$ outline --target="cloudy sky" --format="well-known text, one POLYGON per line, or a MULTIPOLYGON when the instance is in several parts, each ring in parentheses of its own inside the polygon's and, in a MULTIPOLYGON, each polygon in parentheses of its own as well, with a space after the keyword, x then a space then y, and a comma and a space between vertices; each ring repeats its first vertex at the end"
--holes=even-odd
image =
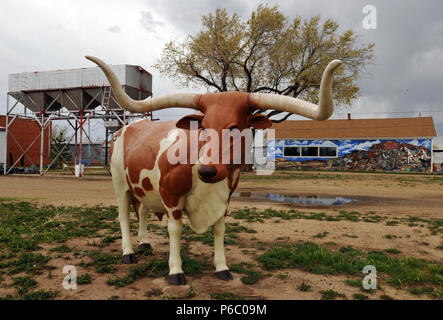
MULTIPOLYGON (((198 31, 201 25, 201 15, 212 12, 217 8, 225 8, 231 13, 236 13, 245 20, 260 2, 245 0, 241 1, 235 0, 212 1, 182 0, 157 1, 147 0, 87 0, 2 0, 0 4, 0 114, 5 112, 8 74, 93 66, 82 57, 88 54, 97 56, 111 64, 132 64, 142 66, 153 74, 153 91, 155 95, 178 92, 205 92, 200 88, 179 88, 170 79, 161 77, 152 67, 160 55, 165 42, 174 39, 181 39, 198 31)), ((339 108, 333 118, 345 118, 347 112, 353 113, 353 118, 384 117, 398 117, 425 116, 433 116, 439 136, 443 134, 443 4, 441 0, 414 1, 402 0, 365 1, 355 0, 289 0, 285 1, 265 1, 270 5, 277 4, 285 15, 292 18, 298 15, 306 18, 319 14, 324 19, 331 17, 340 23, 343 29, 352 28, 360 37, 361 43, 375 43, 375 62, 368 68, 371 73, 360 78, 361 98, 351 109, 339 108), (377 11, 377 29, 367 31, 361 23, 366 15, 362 12, 365 5, 374 5, 377 11)), ((167 110, 155 114, 163 120, 178 119, 184 110, 167 110)), ((102 130, 97 123, 95 137, 103 135, 102 130)))

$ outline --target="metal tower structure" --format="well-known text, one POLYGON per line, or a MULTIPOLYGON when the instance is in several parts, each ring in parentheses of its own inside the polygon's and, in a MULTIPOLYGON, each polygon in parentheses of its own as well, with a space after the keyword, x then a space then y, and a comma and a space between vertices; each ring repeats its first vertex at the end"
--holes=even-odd
MULTIPOLYGON (((128 123, 130 119, 152 117, 152 113, 136 114, 129 113, 122 108, 115 99, 109 83, 101 70, 97 67, 41 72, 10 74, 6 105, 6 119, 5 132, 6 138, 4 160, 4 174, 10 172, 33 145, 40 142, 40 160, 38 164, 40 175, 44 175, 60 156, 64 163, 63 154, 64 148, 55 156, 45 168, 44 159, 44 150, 45 138, 50 148, 51 130, 53 121, 66 121, 75 133, 67 141, 75 140, 75 164, 82 164, 82 147, 84 135, 90 143, 92 143, 90 135, 85 128, 90 119, 102 119, 106 132, 104 144, 107 153, 109 135, 128 123), (30 145, 22 146, 12 134, 9 129, 17 118, 33 119, 39 124, 41 131, 30 145), (17 160, 7 168, 7 145, 8 137, 11 137, 23 153, 17 160)), ((140 100, 152 96, 152 75, 140 66, 126 65, 113 65, 112 68, 127 94, 134 99, 140 100)))

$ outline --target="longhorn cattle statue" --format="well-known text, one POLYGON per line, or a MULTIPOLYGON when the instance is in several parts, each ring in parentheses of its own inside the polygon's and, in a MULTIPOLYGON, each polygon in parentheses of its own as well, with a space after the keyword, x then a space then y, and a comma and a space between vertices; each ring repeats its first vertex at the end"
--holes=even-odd
POLYGON ((252 113, 256 110, 274 109, 301 115, 314 120, 327 120, 333 112, 332 89, 332 73, 342 63, 338 60, 331 61, 324 71, 320 86, 319 105, 312 104, 292 97, 260 93, 230 92, 203 94, 173 94, 137 101, 130 98, 125 92, 119 83, 116 76, 106 64, 98 58, 87 56, 86 58, 94 62, 102 69, 109 81, 116 99, 121 106, 128 111, 142 113, 168 108, 191 108, 199 111, 199 113, 186 116, 177 121, 155 122, 140 120, 127 125, 114 134, 114 141, 111 147, 111 171, 114 188, 118 203, 122 237, 123 263, 136 263, 137 261, 131 242, 129 220, 129 205, 133 205, 139 217, 139 247, 150 248, 147 232, 147 214, 150 210, 161 219, 165 213, 168 219, 168 229, 170 245, 169 264, 169 280, 171 284, 182 285, 186 283, 180 253, 180 242, 182 230, 182 214, 186 215, 193 230, 198 233, 203 233, 212 225, 214 237, 214 263, 217 277, 222 280, 231 280, 232 276, 227 266, 224 250, 225 217, 231 195, 238 185, 241 167, 244 163, 244 154, 240 164, 212 163, 171 163, 168 159, 168 150, 174 143, 177 137, 169 133, 182 129, 188 139, 192 133, 191 121, 198 122, 197 132, 207 129, 215 130, 222 137, 222 130, 237 129, 242 130, 251 128, 262 129, 269 128, 272 123, 265 115, 252 113))

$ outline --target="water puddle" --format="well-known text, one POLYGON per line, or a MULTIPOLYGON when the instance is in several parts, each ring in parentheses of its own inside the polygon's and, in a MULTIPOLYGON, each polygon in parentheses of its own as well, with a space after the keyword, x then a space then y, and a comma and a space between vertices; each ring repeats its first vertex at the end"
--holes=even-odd
POLYGON ((303 205, 345 205, 358 200, 350 198, 336 196, 314 195, 301 195, 285 194, 269 193, 247 192, 236 192, 232 194, 234 198, 246 198, 259 200, 276 202, 295 203, 303 205))

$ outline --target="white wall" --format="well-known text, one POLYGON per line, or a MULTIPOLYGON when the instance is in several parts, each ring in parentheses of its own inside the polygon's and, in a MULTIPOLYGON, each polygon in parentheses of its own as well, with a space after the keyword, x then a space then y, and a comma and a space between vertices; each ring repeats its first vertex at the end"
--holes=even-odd
POLYGON ((436 150, 443 150, 443 136, 438 136, 433 138, 433 149, 436 150))
POLYGON ((440 137, 435 137, 433 140, 433 163, 436 164, 438 168, 443 164, 443 136, 438 136, 440 137))
POLYGON ((433 157, 433 162, 436 164, 443 164, 443 152, 434 152, 433 156, 434 158, 433 157))

